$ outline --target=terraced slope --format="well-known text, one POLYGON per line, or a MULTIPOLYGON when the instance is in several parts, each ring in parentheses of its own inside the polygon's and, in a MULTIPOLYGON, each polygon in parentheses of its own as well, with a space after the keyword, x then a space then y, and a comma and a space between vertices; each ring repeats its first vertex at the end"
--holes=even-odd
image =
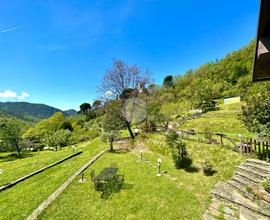
POLYGON ((224 133, 233 138, 238 138, 238 134, 243 134, 241 135, 251 137, 254 135, 248 131, 240 120, 239 116, 241 113, 241 107, 244 103, 235 103, 237 104, 223 105, 219 105, 218 107, 219 109, 215 111, 211 111, 204 114, 199 118, 186 121, 185 123, 180 126, 180 129, 193 129, 197 131, 203 131, 206 124, 210 125, 211 127, 211 131, 213 132, 220 133, 224 133))

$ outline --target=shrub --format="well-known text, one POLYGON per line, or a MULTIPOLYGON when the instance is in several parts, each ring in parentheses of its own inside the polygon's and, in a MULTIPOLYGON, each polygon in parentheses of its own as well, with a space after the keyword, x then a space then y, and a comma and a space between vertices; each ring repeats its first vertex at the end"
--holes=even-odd
POLYGON ((156 124, 152 121, 151 120, 149 127, 149 131, 151 132, 155 132, 157 128, 156 129, 156 124))
POLYGON ((73 131, 73 128, 70 122, 69 121, 65 121, 60 125, 60 129, 72 131, 71 132, 73 131))
POLYGON ((269 178, 261 184, 263 185, 263 186, 266 191, 270 193, 270 178, 269 178))
POLYGON ((186 144, 179 140, 179 141, 175 143, 173 148, 172 149, 172 157, 175 164, 175 166, 177 169, 186 168, 190 167, 192 162, 190 158, 189 157, 188 152, 186 146, 186 144))
POLYGON ((99 136, 100 136, 100 131, 96 129, 92 129, 88 132, 88 136, 90 140, 94 139, 99 136))
POLYGON ((166 142, 170 147, 174 147, 174 146, 179 139, 180 138, 176 131, 174 130, 170 130, 166 135, 166 142))
POLYGON ((214 172, 213 165, 209 160, 204 160, 201 164, 204 175, 209 176, 213 175, 215 171, 214 172))

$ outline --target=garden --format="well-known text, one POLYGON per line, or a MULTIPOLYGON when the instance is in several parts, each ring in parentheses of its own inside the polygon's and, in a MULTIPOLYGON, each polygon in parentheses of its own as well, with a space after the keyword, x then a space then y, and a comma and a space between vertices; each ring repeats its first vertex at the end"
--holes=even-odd
POLYGON ((243 159, 240 155, 227 149, 223 149, 219 147, 206 144, 197 144, 192 142, 187 144, 192 160, 193 169, 176 169, 174 164, 170 156, 154 152, 149 149, 145 148, 141 150, 135 149, 128 152, 106 153, 84 172, 84 177, 86 181, 82 183, 80 175, 58 198, 51 206, 42 213, 39 219, 61 219, 63 215, 67 219, 139 219, 160 219, 164 218, 175 219, 200 219, 210 203, 210 192, 216 182, 230 178, 233 173, 235 168, 243 159), (124 175, 124 182, 120 191, 114 192, 107 198, 102 198, 102 192, 96 190, 90 176, 92 169, 98 175, 103 169, 112 165, 117 163, 118 172, 124 175), (202 158, 207 158, 212 163, 216 173, 210 176, 204 174, 202 166, 202 158), (157 176, 158 171, 157 160, 161 158, 161 176, 157 176), (143 159, 141 159, 141 151, 143 155, 143 159))

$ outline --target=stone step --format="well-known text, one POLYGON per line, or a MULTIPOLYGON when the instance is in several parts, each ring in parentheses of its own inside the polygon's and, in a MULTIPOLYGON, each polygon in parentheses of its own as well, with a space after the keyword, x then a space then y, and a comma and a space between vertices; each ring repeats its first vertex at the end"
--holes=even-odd
POLYGON ((268 177, 268 175, 259 171, 253 169, 249 167, 240 165, 239 167, 238 165, 238 169, 241 169, 239 170, 246 172, 244 173, 249 173, 256 176, 257 177, 264 179, 268 177))
POLYGON ((204 220, 217 220, 217 218, 215 218, 207 209, 207 211, 204 215, 204 217, 203 215, 204 220))
POLYGON ((253 169, 255 169, 263 173, 265 173, 269 175, 270 175, 270 168, 267 168, 258 164, 247 162, 241 165, 245 166, 250 167, 253 169))
POLYGON ((235 205, 239 207, 243 207, 247 209, 253 213, 259 214, 266 217, 270 218, 270 211, 264 210, 261 209, 258 205, 246 198, 240 193, 231 186, 228 184, 224 182, 221 182, 217 183, 211 193, 212 193, 212 195, 218 198, 222 199, 235 205))
POLYGON ((224 203, 221 201, 214 198, 213 197, 209 208, 213 208, 214 209, 219 210, 220 207, 223 206, 224 203))
POLYGON ((235 216, 238 216, 239 210, 238 208, 234 206, 230 203, 228 203, 225 201, 224 200, 222 201, 215 198, 212 198, 212 202, 210 206, 204 215, 204 219, 207 220, 216 220, 221 219, 221 215, 225 220, 235 220, 239 219, 235 216))
POLYGON ((265 216, 261 215, 257 213, 255 213, 249 210, 242 207, 240 209, 240 214, 239 219, 242 220, 269 220, 269 218, 265 216))
POLYGON ((245 194, 246 192, 246 186, 238 182, 233 180, 229 180, 228 183, 229 185, 237 190, 241 191, 240 192, 245 194))
POLYGON ((211 216, 216 217, 220 216, 222 213, 218 210, 210 207, 208 210, 208 212, 211 216))
POLYGON ((252 163, 263 166, 267 168, 270 168, 270 163, 265 161, 253 159, 247 159, 247 162, 252 163))
POLYGON ((249 186, 250 187, 255 184, 254 182, 244 178, 241 177, 243 176, 238 176, 236 173, 236 175, 232 177, 232 181, 233 180, 242 184, 246 186, 249 186))
POLYGON ((263 179, 261 179, 257 177, 253 176, 255 175, 250 175, 250 174, 239 171, 236 171, 235 174, 242 177, 254 182, 254 183, 258 183, 262 182, 263 179))

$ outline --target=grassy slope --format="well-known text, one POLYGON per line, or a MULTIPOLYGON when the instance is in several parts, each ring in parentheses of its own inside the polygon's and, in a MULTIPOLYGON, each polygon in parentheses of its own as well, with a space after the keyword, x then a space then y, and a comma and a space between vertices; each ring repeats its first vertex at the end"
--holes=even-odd
POLYGON ((242 134, 243 136, 252 137, 253 135, 245 128, 243 124, 239 119, 239 115, 241 112, 241 105, 244 103, 236 103, 238 104, 222 105, 219 106, 219 110, 210 112, 203 114, 200 118, 187 121, 187 122, 180 126, 181 129, 193 129, 199 131, 203 131, 205 124, 207 123, 211 124, 212 132, 221 132, 226 134, 230 137, 234 138, 238 138, 238 134, 242 134))
POLYGON ((138 157, 138 153, 133 152, 124 154, 106 154, 95 163, 87 172, 94 168, 96 174, 104 168, 115 162, 117 163, 121 174, 125 174, 125 182, 133 187, 124 190, 107 200, 100 198, 100 193, 95 191, 90 181, 85 184, 78 183, 78 179, 46 210, 40 218, 43 219, 197 219, 202 219, 202 215, 210 203, 210 192, 216 182, 222 180, 230 178, 233 174, 235 168, 243 159, 240 155, 232 151, 214 145, 200 144, 192 142, 188 142, 188 149, 193 159, 194 165, 198 167, 201 159, 208 157, 213 163, 218 172, 213 177, 205 177, 200 170, 196 172, 187 172, 183 170, 176 170, 172 162, 170 155, 166 155, 166 151, 161 154, 152 152, 158 151, 159 145, 163 145, 163 148, 167 148, 164 142, 164 136, 155 134, 150 136, 145 140, 151 151, 144 155, 151 163, 137 163, 138 157), (162 169, 169 173, 160 178, 156 177, 156 161, 158 157, 163 159, 162 169))
MULTIPOLYGON (((16 157, 16 153, 15 152, 15 156, 10 153, 0 153, 0 169, 4 170, 3 171, 1 175, 0 184, 0 186, 8 183, 17 179, 34 171, 46 166, 63 158, 72 154, 72 150, 70 147, 66 147, 56 152, 54 151, 44 151, 36 152, 24 153, 22 158, 20 158, 16 157)), ((76 151, 81 150, 83 150, 83 146, 85 146, 85 144, 79 146, 76 150, 76 151)))
POLYGON ((0 193, 1 194, 0 199, 0 211, 1 215, 0 219, 25 219, 38 205, 60 186, 65 180, 69 177, 78 169, 87 162, 95 155, 101 150, 105 148, 105 144, 100 142, 99 139, 96 139, 86 146, 82 148, 83 154, 73 158, 61 164, 47 170, 42 173, 35 176, 19 184, 12 188, 0 193))

